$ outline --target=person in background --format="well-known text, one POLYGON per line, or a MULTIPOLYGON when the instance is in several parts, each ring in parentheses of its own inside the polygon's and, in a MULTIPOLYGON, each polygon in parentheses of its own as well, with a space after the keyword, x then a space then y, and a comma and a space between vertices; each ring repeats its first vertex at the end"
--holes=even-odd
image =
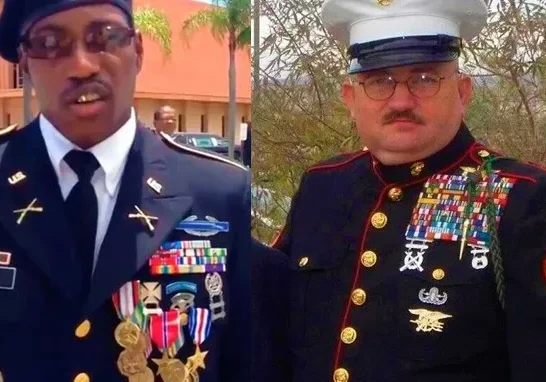
POLYGON ((177 131, 177 126, 176 113, 175 109, 168 105, 164 105, 154 112, 154 128, 158 133, 161 132, 170 135, 177 131))

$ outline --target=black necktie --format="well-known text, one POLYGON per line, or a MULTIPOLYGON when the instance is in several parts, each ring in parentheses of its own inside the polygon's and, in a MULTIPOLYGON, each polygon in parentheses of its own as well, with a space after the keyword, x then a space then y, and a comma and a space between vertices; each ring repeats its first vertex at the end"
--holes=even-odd
POLYGON ((73 236, 78 258, 82 266, 82 297, 87 298, 91 281, 94 261, 95 240, 97 228, 98 212, 98 203, 95 191, 91 183, 91 179, 96 170, 99 168, 99 164, 95 157, 92 153, 83 151, 71 150, 64 158, 65 161, 78 176, 78 181, 71 191, 65 202, 68 217, 68 221, 72 229, 73 236))

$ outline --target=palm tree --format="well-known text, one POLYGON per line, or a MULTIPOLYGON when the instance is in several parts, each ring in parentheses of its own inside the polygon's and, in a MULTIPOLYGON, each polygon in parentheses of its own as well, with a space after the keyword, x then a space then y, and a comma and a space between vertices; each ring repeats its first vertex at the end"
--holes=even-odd
POLYGON ((213 0, 213 7, 207 8, 197 12, 184 22, 182 28, 182 35, 187 38, 194 32, 204 27, 209 28, 214 38, 221 42, 227 37, 228 41, 229 55, 229 96, 228 119, 228 139, 230 143, 229 152, 229 157, 234 158, 235 129, 236 109, 236 87, 235 54, 238 48, 248 48, 251 43, 251 28, 250 24, 251 14, 250 0, 213 0))
MULTIPOLYGON (((136 28, 140 30, 143 34, 159 44, 164 54, 167 56, 171 55, 172 49, 171 28, 168 20, 164 13, 149 7, 136 9, 133 15, 136 28)), ((27 74, 23 74, 23 106, 25 125, 29 123, 32 118, 31 105, 31 94, 32 88, 27 74)))

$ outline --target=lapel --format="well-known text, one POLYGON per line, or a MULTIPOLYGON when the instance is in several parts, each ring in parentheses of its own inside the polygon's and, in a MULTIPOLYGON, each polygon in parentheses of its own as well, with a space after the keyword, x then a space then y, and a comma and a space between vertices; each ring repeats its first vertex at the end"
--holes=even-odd
POLYGON ((0 148, 0 193, 2 200, 0 204, 0 223, 32 260, 45 274, 67 299, 78 297, 80 285, 78 278, 80 274, 74 251, 69 239, 67 223, 64 212, 64 204, 56 175, 50 160, 39 126, 39 121, 37 118, 21 131, 16 134, 0 148), (43 207, 43 212, 28 212, 21 222, 17 225, 18 214, 12 212, 26 207, 36 198, 35 207, 43 207), (7 180, 19 171, 25 174, 26 178, 14 184, 7 180))
POLYGON ((127 162, 116 203, 106 236, 100 250, 98 262, 95 271, 86 311, 91 313, 107 300, 125 283, 133 278, 140 268, 144 266, 149 258, 166 238, 191 207, 192 199, 188 185, 184 180, 184 170, 180 160, 182 156, 169 148, 159 139, 143 127, 139 125, 127 162), (140 219, 129 219, 129 214, 137 213, 136 205, 147 215, 157 217, 152 233, 140 219), (155 192, 147 183, 150 177, 163 186, 160 193, 155 192))

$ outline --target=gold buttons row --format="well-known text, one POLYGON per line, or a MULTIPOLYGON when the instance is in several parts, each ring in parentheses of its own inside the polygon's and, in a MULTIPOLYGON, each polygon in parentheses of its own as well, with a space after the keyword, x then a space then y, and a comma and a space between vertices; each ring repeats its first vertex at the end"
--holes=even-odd
POLYGON ((91 324, 89 320, 85 320, 76 328, 75 333, 76 337, 81 338, 85 338, 90 332, 91 328, 91 324))
POLYGON ((386 215, 381 212, 377 212, 372 215, 371 220, 372 226, 377 229, 381 229, 384 228, 387 224, 388 219, 386 215))
POLYGON ((349 380, 349 373, 346 369, 342 368, 339 368, 335 370, 333 377, 333 381, 336 382, 348 382, 349 380))
POLYGON ((361 306, 366 302, 367 296, 366 292, 362 289, 359 288, 354 290, 351 294, 351 300, 355 305, 360 306, 361 306))
POLYGON ((74 378, 73 382, 90 382, 90 378, 88 374, 84 373, 80 373, 74 378))

